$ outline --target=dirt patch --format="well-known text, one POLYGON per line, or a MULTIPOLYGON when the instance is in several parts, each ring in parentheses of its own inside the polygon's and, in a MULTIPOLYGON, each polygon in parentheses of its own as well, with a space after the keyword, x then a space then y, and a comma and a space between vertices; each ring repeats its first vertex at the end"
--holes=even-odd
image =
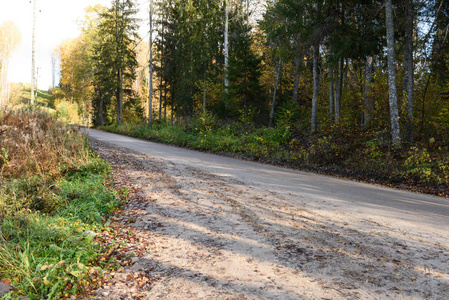
POLYGON ((314 206, 300 198, 272 192, 259 186, 254 186, 226 177, 205 172, 198 168, 173 163, 107 144, 95 142, 94 146, 101 155, 112 163, 117 184, 131 187, 135 196, 114 219, 124 225, 117 234, 132 235, 125 246, 116 249, 130 265, 125 264, 116 272, 109 274, 103 288, 95 292, 98 299, 337 299, 449 299, 449 249, 444 237, 433 235, 415 228, 402 228, 370 217, 362 213, 356 214, 334 208, 314 206))

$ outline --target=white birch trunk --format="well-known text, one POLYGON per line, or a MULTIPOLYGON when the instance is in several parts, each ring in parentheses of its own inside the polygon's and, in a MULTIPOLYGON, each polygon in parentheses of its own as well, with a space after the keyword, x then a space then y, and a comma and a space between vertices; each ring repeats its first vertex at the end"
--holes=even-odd
POLYGON ((385 8, 386 12, 386 28, 387 46, 388 68, 389 93, 390 118, 392 139, 393 145, 399 147, 401 144, 400 131, 399 120, 398 105, 397 96, 396 75, 394 37, 393 11, 392 4, 392 0, 386 0, 386 4, 385 8))
POLYGON ((33 0, 33 17, 32 38, 32 57, 31 78, 31 95, 30 104, 34 106, 35 98, 35 94, 34 96, 35 88, 35 41, 36 21, 36 4, 37 0, 33 0))
POLYGON ((152 124, 153 118, 152 120, 153 92, 153 41, 152 37, 153 33, 153 24, 152 20, 153 14, 153 0, 150 0, 149 15, 149 57, 149 85, 148 106, 148 122, 152 124))
POLYGON ((407 12, 406 13, 405 41, 404 60, 404 71, 405 91, 407 99, 407 131, 408 141, 413 145, 413 128, 414 94, 413 96, 414 83, 413 52, 413 28, 414 30, 413 7, 412 9, 413 1, 411 0, 407 0, 408 4, 406 8, 407 12))

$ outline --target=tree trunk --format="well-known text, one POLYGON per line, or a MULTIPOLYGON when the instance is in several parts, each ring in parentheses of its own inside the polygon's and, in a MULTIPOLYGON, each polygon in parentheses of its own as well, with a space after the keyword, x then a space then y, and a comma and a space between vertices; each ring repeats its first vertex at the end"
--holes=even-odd
MULTIPOLYGON (((295 77, 294 82, 292 99, 292 103, 297 103, 298 101, 298 92, 299 86, 300 72, 300 68, 302 61, 302 53, 301 48, 299 45, 297 51, 297 56, 295 60, 295 77)), ((299 43, 299 42, 300 41, 296 42, 299 43)))
POLYGON ((122 121, 122 104, 123 88, 122 83, 123 83, 122 79, 123 79, 122 75, 122 71, 121 67, 120 67, 117 72, 117 80, 119 83, 119 85, 116 91, 116 96, 117 100, 116 109, 117 110, 116 119, 117 123, 121 123, 122 121))
MULTIPOLYGON (((98 103, 97 120, 97 124, 98 126, 102 126, 104 125, 103 110, 103 105, 104 101, 103 98, 103 94, 101 88, 97 88, 98 99, 98 103)), ((101 87, 101 84, 100 85, 101 87)))
MULTIPOLYGON (((162 61, 161 64, 161 71, 160 82, 159 99, 159 107, 161 107, 163 100, 163 76, 162 61)), ((159 111, 159 119, 161 119, 161 111, 159 111)), ((166 119, 166 115, 164 115, 165 120, 166 119)), ((165 108, 165 103, 164 105, 164 110, 165 108)))
MULTIPOLYGON (((163 101, 163 90, 163 80, 165 63, 165 54, 163 45, 161 50, 160 69, 160 83, 159 100, 160 108, 163 101)), ((162 27, 162 34, 161 38, 162 40, 161 44, 164 45, 164 34, 165 28, 163 24, 162 27)), ((164 121, 167 121, 166 108, 166 102, 164 102, 164 121)), ((161 111, 159 111, 159 119, 161 119, 161 111)))
POLYGON ((225 103, 226 105, 228 100, 229 84, 229 43, 228 45, 229 28, 228 6, 227 0, 225 0, 225 21, 224 42, 224 77, 225 97, 225 103))
POLYGON ((420 132, 422 133, 424 129, 425 111, 425 109, 426 97, 429 85, 432 73, 431 75, 431 72, 428 76, 425 87, 423 95, 422 103, 421 120, 421 125, 420 132))
POLYGON ((413 115, 414 97, 413 93, 414 83, 413 76, 414 78, 413 57, 413 31, 414 27, 413 8, 413 0, 408 0, 406 6, 406 18, 404 42, 405 46, 404 55, 404 68, 405 94, 407 98, 407 138, 409 143, 413 145, 413 135, 414 137, 413 128, 413 115))
POLYGON ((365 79, 363 93, 364 100, 363 109, 363 123, 364 127, 367 127, 371 119, 371 116, 373 108, 372 95, 371 96, 372 91, 373 75, 373 57, 371 56, 367 56, 366 58, 365 71, 365 79))
POLYGON ((149 15, 149 51, 149 85, 148 106, 148 123, 152 123, 153 119, 152 118, 152 107, 153 101, 152 103, 153 95, 153 50, 152 52, 153 42, 152 38, 153 30, 152 18, 153 16, 153 0, 150 0, 149 15))
POLYGON ((207 66, 205 63, 204 67, 203 78, 203 110, 204 114, 206 112, 206 108, 207 92, 207 66))
POLYGON ((335 98, 335 123, 338 124, 340 123, 341 107, 343 89, 344 69, 344 59, 340 57, 339 61, 338 72, 338 78, 336 87, 335 98))
POLYGON ((275 80, 274 84, 273 95, 271 111, 269 121, 269 127, 272 127, 273 125, 274 117, 275 113, 276 99, 277 89, 279 81, 279 79, 281 71, 282 59, 279 59, 277 67, 275 63, 275 80))
POLYGON ((318 44, 314 46, 313 63, 313 93, 312 104, 311 125, 311 129, 312 133, 317 131, 318 98, 320 81, 319 83, 319 71, 318 67, 319 59, 319 44, 318 44))
POLYGON ((329 64, 329 100, 330 110, 329 110, 331 122, 333 123, 335 120, 335 108, 334 85, 333 65, 333 64, 331 61, 329 64))
POLYGON ((31 83, 31 95, 30 104, 34 106, 35 98, 34 92, 35 86, 35 42, 36 22, 36 4, 37 0, 33 0, 33 18, 32 37, 32 58, 31 83))
POLYGON ((389 93, 390 118, 391 126, 392 141, 394 146, 400 147, 401 143, 400 133, 399 118, 398 107, 397 94, 395 60, 395 49, 393 15, 392 0, 386 0, 385 11, 386 9, 386 29, 387 45, 388 67, 389 93))
POLYGON ((164 119, 166 122, 167 118, 167 87, 165 82, 164 87, 164 119))
POLYGON ((120 68, 120 123, 123 123, 123 70, 124 69, 120 68))

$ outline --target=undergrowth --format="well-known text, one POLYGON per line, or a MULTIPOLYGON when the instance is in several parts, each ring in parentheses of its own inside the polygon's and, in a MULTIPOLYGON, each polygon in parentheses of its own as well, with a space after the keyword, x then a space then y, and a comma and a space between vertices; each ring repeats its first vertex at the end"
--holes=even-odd
POLYGON ((110 213, 120 204, 116 192, 107 187, 107 177, 110 170, 109 165, 92 153, 81 133, 74 128, 57 122, 45 112, 24 110, 15 112, 3 111, 0 115, 0 279, 14 286, 15 290, 6 297, 18 297, 27 296, 32 299, 59 299, 73 295, 83 296, 89 285, 89 273, 100 271, 102 266, 96 264, 96 258, 102 251, 101 246, 94 241, 94 232, 102 228, 102 217, 110 213))
POLYGON ((198 116, 187 125, 171 125, 161 122, 150 124, 114 124, 100 128, 108 131, 199 150, 237 155, 243 158, 284 165, 292 167, 392 186, 405 188, 443 196, 449 196, 449 159, 447 155, 449 148, 447 141, 431 139, 418 141, 413 147, 404 145, 401 149, 391 147, 388 130, 379 131, 346 129, 339 127, 329 127, 311 135, 306 128, 293 127, 289 122, 282 122, 275 128, 249 126, 243 122, 220 125, 209 116, 198 116))

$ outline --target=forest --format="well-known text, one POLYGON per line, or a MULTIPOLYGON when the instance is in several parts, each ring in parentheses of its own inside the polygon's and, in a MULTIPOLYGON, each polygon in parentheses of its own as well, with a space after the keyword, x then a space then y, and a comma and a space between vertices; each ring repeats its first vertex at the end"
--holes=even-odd
POLYGON ((449 149, 449 38, 449 2, 441 0, 373 1, 356 0, 320 1, 284 0, 261 2, 245 0, 204 1, 180 0, 153 0, 138 5, 130 0, 112 0, 108 7, 97 5, 86 9, 86 16, 79 22, 83 32, 77 38, 65 41, 55 49, 61 68, 60 86, 53 89, 51 106, 65 108, 65 119, 90 120, 90 124, 108 130, 212 152, 234 153, 240 157, 271 162, 364 180, 385 182, 389 184, 413 186, 417 184, 432 188, 432 193, 444 195, 449 179, 448 153, 449 149), (144 11, 147 17, 138 19, 144 11))
POLYGON ((449 125, 449 73, 448 38, 449 4, 445 1, 360 1, 318 1, 282 0, 263 3, 247 0, 203 1, 179 0, 149 1, 148 14, 147 20, 137 20, 138 9, 132 0, 113 0, 110 7, 97 6, 88 8, 82 26, 82 34, 76 39, 65 42, 56 49, 61 63, 61 92, 66 99, 90 110, 93 124, 130 135, 130 129, 140 127, 131 134, 204 150, 239 153, 257 159, 269 159, 299 165, 316 165, 327 168, 348 169, 362 179, 383 178, 391 182, 413 181, 431 183, 441 189, 441 184, 448 181, 447 160, 449 125), (148 34, 144 38, 138 35, 138 26, 148 26, 148 34))
MULTIPOLYGON (((90 148, 83 134, 68 123, 97 127, 104 130, 218 154, 305 170, 441 196, 449 197, 449 1, 439 0, 331 0, 269 0, 262 2, 250 0, 150 0, 139 5, 131 0, 112 0, 108 7, 98 5, 86 8, 84 18, 80 20, 81 34, 76 38, 64 41, 55 50, 54 62, 59 61, 61 72, 59 85, 46 92, 37 89, 34 103, 33 87, 8 82, 9 59, 22 38, 12 21, 0 24, 0 283, 14 286, 14 295, 53 299, 68 299, 72 296, 86 297, 105 283, 97 280, 102 272, 130 264, 132 258, 124 257, 121 266, 115 252, 121 244, 110 238, 102 239, 94 232, 113 232, 121 228, 104 220, 133 197, 132 190, 117 188, 112 181, 114 170, 90 148)), ((422 247, 440 249, 440 245, 429 247, 418 236, 422 247)), ((396 268, 402 261, 393 259, 387 261, 396 268)), ((430 274, 424 265, 426 286, 430 274)), ((356 236, 366 238, 360 231, 356 236)))
POLYGON ((292 126, 313 132, 325 130, 333 126, 356 130, 390 130, 392 144, 397 145, 401 142, 413 144, 414 138, 431 137, 444 139, 448 121, 447 83, 448 77, 447 37, 449 6, 445 1, 307 1, 294 0, 270 1, 265 4, 248 1, 150 1, 149 32, 146 38, 138 37, 137 28, 147 22, 136 19, 137 10, 133 2, 113 0, 109 8, 97 6, 89 8, 82 26, 84 32, 77 39, 64 42, 58 49, 61 62, 61 88, 69 101, 91 102, 95 125, 128 122, 166 120, 189 123, 195 116, 208 112, 217 117, 222 122, 233 122, 243 118, 260 126, 276 126, 288 120, 292 126))

